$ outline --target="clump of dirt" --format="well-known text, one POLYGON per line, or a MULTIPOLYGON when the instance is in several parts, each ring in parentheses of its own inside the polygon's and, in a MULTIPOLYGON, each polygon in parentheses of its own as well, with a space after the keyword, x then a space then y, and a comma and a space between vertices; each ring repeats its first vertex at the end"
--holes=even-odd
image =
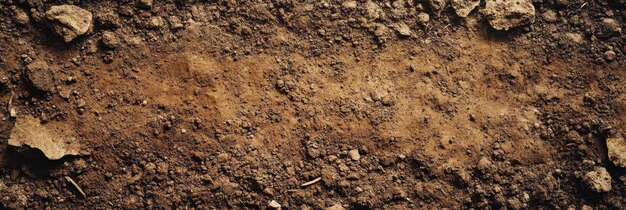
POLYGON ((306 209, 374 209, 479 208, 534 209, 540 208, 625 209, 626 178, 622 152, 626 131, 625 40, 626 2, 620 0, 600 1, 461 0, 239 1, 80 1, 0 0, 0 95, 0 208, 14 209, 87 208, 306 209))

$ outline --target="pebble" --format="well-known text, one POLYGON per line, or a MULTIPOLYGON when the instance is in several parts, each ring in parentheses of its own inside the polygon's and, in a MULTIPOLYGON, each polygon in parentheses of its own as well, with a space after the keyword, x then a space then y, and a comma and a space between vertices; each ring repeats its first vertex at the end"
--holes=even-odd
POLYGON ((360 160, 361 157, 358 150, 356 149, 351 150, 349 151, 349 155, 352 160, 356 161, 360 160))
POLYGON ((346 209, 339 204, 335 204, 335 205, 325 208, 325 210, 344 210, 346 209))
POLYGON ((24 25, 28 24, 30 21, 30 19, 28 15, 25 11, 20 8, 15 7, 13 11, 14 13, 13 19, 17 24, 24 25))
POLYGON ((430 21, 430 17, 427 13, 423 13, 423 12, 417 15, 417 21, 422 24, 425 24, 429 22, 430 21))
POLYGON ((355 1, 346 1, 342 3, 342 6, 347 9, 355 9, 357 6, 357 2, 355 1))
POLYGON ((607 61, 611 61, 615 59, 616 55, 616 54, 613 50, 609 50, 605 52, 604 53, 604 57, 607 61))
POLYGON ((148 9, 152 8, 153 4, 153 0, 138 0, 138 2, 137 3, 140 8, 144 9, 148 9))
POLYGON ((268 206, 272 209, 276 209, 278 210, 282 209, 282 207, 277 201, 273 200, 271 200, 268 206))

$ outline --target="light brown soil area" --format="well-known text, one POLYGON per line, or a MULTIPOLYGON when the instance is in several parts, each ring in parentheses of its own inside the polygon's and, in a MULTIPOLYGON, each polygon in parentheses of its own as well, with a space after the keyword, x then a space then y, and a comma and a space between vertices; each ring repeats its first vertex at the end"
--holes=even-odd
POLYGON ((158 1, 147 6, 143 1, 0 1, 0 208, 15 209, 144 209, 266 209, 273 200, 284 209, 324 209, 337 204, 346 209, 429 209, 433 208, 582 209, 622 209, 626 207, 626 170, 608 160, 606 138, 626 136, 626 31, 626 2, 617 0, 605 2, 560 1, 534 1, 535 21, 502 32, 492 28, 484 16, 484 1, 465 18, 458 17, 450 4, 438 12, 426 1, 356 1, 356 7, 340 1, 158 1), (74 134, 83 151, 54 161, 45 159, 36 148, 21 148, 7 145, 17 119, 32 115, 44 125, 62 125, 74 134), (56 35, 43 16, 51 5, 74 4, 94 14, 92 30, 69 42, 56 35), (607 168, 611 190, 599 193, 585 183, 585 174, 598 168, 607 168), (412 35, 403 36, 398 24, 407 24, 412 35), (65 177, 72 178, 87 196, 83 197, 65 177), (380 6, 377 17, 372 17, 370 3, 380 6), (418 21, 419 14, 429 14, 430 20, 425 23, 418 21), (27 23, 20 23, 22 12, 28 16, 27 23), (606 21, 607 17, 615 22, 620 32, 606 21), (318 178, 322 179, 306 187, 302 184, 318 178))

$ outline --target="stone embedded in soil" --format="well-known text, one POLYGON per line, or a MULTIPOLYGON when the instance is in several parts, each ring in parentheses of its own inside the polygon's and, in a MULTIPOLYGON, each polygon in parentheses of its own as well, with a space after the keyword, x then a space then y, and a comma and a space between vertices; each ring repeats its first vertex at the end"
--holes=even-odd
POLYGON ((393 28, 402 36, 405 37, 411 36, 412 34, 412 32, 410 28, 407 24, 403 23, 399 23, 394 25, 393 24, 393 28))
POLYGON ((428 4, 430 7, 432 13, 438 14, 444 9, 446 5, 446 1, 444 0, 428 0, 428 4))
POLYGON ((86 33, 89 31, 92 25, 92 13, 86 10, 76 6, 72 5, 62 5, 60 6, 52 6, 51 9, 46 12, 46 18, 50 23, 52 28, 56 34, 62 37, 65 42, 69 42, 77 37, 86 33))
POLYGON ((357 6, 357 2, 353 0, 351 1, 346 1, 342 3, 342 6, 347 9, 355 9, 357 6))
POLYGON ((471 11, 475 9, 480 3, 480 0, 451 0, 451 4, 454 9, 456 13, 459 17, 467 17, 471 11))
POLYGON ((430 16, 426 13, 419 13, 417 16, 417 21, 422 24, 425 24, 429 22, 430 18, 430 16))
POLYGON ((494 166, 492 162, 487 158, 486 157, 482 157, 479 161, 477 165, 477 168, 483 173, 487 173, 491 172, 492 169, 493 171, 494 166))
POLYGON ((273 200, 272 199, 268 205, 268 206, 270 209, 274 209, 278 210, 282 209, 282 207, 277 201, 273 200))
POLYGON ((603 18, 599 24, 597 24, 597 29, 595 35, 598 37, 605 38, 610 37, 614 35, 619 34, 623 31, 622 30, 618 21, 612 18, 603 18))
POLYGON ((346 209, 339 204, 335 204, 335 205, 325 208, 325 210, 344 210, 346 209))
POLYGON ((588 172, 583 176, 583 180, 587 187, 593 191, 598 193, 603 192, 607 192, 611 191, 612 187, 611 186, 611 177, 610 175, 604 167, 598 167, 593 171, 588 172))
POLYGON ((379 5, 372 1, 368 1, 365 3, 365 7, 366 15, 369 19, 373 20, 378 19, 384 16, 384 12, 383 11, 379 5))
POLYGON ((611 161, 617 166, 619 167, 626 168, 626 141, 623 137, 620 137, 616 138, 608 138, 607 141, 608 156, 611 161))
POLYGON ((17 119, 8 141, 9 145, 22 149, 34 148, 40 150, 49 160, 57 160, 62 158, 67 155, 80 155, 80 145, 69 129, 63 124, 43 124, 37 119, 31 116, 25 116, 17 119))
POLYGON ((360 160, 361 157, 358 150, 356 149, 351 150, 349 151, 349 155, 352 160, 356 161, 360 160))
POLYGON ((30 19, 28 15, 23 9, 16 7, 12 9, 14 14, 13 17, 13 19, 17 24, 24 25, 28 24, 30 21, 30 19))
POLYGON ((148 9, 152 8, 153 4, 153 0, 138 0, 138 2, 137 3, 140 8, 144 9, 148 9))
POLYGON ((171 29, 180 29, 184 27, 183 23, 180 19, 179 17, 175 16, 169 16, 167 19, 169 23, 171 29))
POLYGON ((609 51, 605 51, 603 55, 604 57, 607 61, 611 61, 615 59, 616 55, 616 53, 612 50, 607 50, 609 51))
POLYGON ((27 72, 27 77, 34 87, 42 91, 48 92, 52 92, 55 90, 54 79, 54 75, 50 70, 48 64, 42 60, 38 60, 26 66, 27 72))
POLYGON ((533 5, 531 0, 487 0, 486 2, 485 13, 487 17, 488 21, 493 28, 497 30, 508 30, 512 28, 533 23, 535 20, 535 9, 533 5))
POLYGON ((554 11, 550 10, 548 10, 542 14, 543 19, 548 22, 556 22, 558 19, 557 15, 554 11))
POLYGON ((102 42, 105 47, 112 49, 114 49, 118 47, 120 43, 120 39, 119 38, 114 32, 107 31, 102 34, 102 42))

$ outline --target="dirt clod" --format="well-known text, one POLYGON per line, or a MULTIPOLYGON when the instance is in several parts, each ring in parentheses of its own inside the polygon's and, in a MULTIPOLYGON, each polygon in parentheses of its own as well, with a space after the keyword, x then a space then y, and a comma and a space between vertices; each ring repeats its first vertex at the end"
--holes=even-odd
POLYGON ((49 92, 53 92, 56 88, 54 78, 54 73, 50 69, 49 65, 44 60, 38 60, 31 63, 26 66, 27 72, 27 77, 34 87, 42 91, 49 92))
POLYGON ((119 37, 113 32, 107 31, 102 34, 102 42, 106 48, 114 49, 116 48, 120 45, 120 41, 119 37))

